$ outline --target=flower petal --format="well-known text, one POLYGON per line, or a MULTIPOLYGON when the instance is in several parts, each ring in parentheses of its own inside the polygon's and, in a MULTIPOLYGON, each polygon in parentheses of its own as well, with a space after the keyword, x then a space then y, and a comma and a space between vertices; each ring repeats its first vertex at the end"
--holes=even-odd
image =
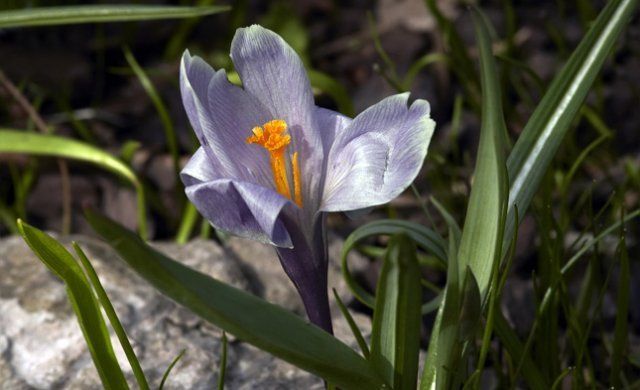
POLYGON ((224 70, 215 71, 199 57, 192 57, 187 50, 182 57, 180 80, 183 102, 193 128, 210 160, 218 162, 216 168, 218 172, 217 177, 228 177, 256 183, 268 187, 273 187, 269 168, 268 153, 257 150, 255 146, 248 145, 245 141, 254 126, 260 125, 269 120, 270 115, 260 102, 240 88, 230 83, 224 70))
POLYGON ((203 216, 216 228, 235 235, 282 247, 292 247, 292 242, 290 236, 280 218, 280 214, 290 201, 270 189, 251 183, 226 179, 218 179, 186 186, 186 195, 203 216))
POLYGON ((315 198, 315 208, 319 205, 318 195, 321 182, 317 176, 322 169, 325 152, 321 130, 317 124, 312 89, 303 64, 296 52, 277 34, 258 25, 254 25, 249 27, 238 29, 231 45, 231 57, 242 81, 244 89, 262 103, 270 113, 272 119, 281 119, 287 122, 291 140, 289 150, 298 152, 303 180, 302 184, 304 201, 315 198))
POLYGON ((307 142, 314 144, 322 139, 313 129, 313 117, 314 99, 310 83, 301 60, 294 50, 277 34, 258 25, 238 29, 231 44, 231 57, 242 81, 244 89, 260 101, 269 111, 274 119, 283 119, 288 123, 291 131, 297 130, 302 131, 307 142))
POLYGON ((338 112, 316 106, 315 109, 315 114, 319 131, 322 133, 322 139, 326 153, 328 154, 336 134, 340 133, 351 124, 352 119, 338 112))
POLYGON ((369 108, 356 117, 348 127, 337 134, 328 156, 327 173, 321 211, 346 211, 369 207, 385 203, 396 197, 410 185, 417 175, 422 165, 436 123, 429 116, 430 108, 428 102, 418 99, 408 108, 409 93, 389 97, 369 108))
POLYGON ((217 161, 212 161, 208 156, 203 147, 199 147, 190 159, 180 173, 180 177, 182 181, 187 187, 196 184, 213 180, 220 177, 220 171, 221 169, 218 165, 217 161))

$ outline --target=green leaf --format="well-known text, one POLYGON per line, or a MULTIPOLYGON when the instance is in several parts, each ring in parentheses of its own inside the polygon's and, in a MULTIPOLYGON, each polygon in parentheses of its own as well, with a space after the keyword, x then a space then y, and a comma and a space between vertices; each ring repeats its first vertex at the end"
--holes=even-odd
MULTIPOLYGON (((457 261, 450 261, 447 273, 447 285, 443 302, 432 332, 432 337, 421 381, 421 389, 448 389, 461 381, 453 378, 456 373, 455 368, 462 359, 462 344, 474 335, 467 327, 471 322, 461 322, 461 315, 467 316, 480 310, 480 302, 487 292, 492 275, 499 264, 507 196, 504 144, 506 133, 503 116, 497 68, 491 50, 491 42, 486 21, 479 10, 475 9, 473 14, 480 55, 482 93, 483 97, 481 132, 473 184, 464 225, 457 254, 457 261), (475 300, 476 287, 479 295, 475 300)), ((449 221, 451 237, 455 240, 455 222, 449 221)))
POLYGON ((18 221, 19 228, 24 239, 32 250, 51 271, 64 281, 69 299, 76 315, 97 370, 103 385, 107 389, 128 389, 127 383, 114 353, 107 328, 101 312, 100 306, 84 273, 71 254, 59 243, 54 239, 41 231, 23 222, 18 221))
POLYGON ((0 28, 7 28, 92 23, 135 21, 161 19, 187 18, 213 14, 230 10, 228 6, 191 7, 181 6, 123 5, 87 5, 44 7, 6 11, 0 12, 0 28))
POLYGON ((513 234, 515 224, 521 222, 515 220, 514 206, 518 205, 520 218, 523 218, 539 185, 573 120, 576 116, 585 98, 604 62, 611 51, 616 41, 637 8, 638 0, 610 0, 562 69, 553 80, 544 96, 524 128, 507 161, 510 186, 508 208, 503 247, 508 247, 513 234))
POLYGON ((67 158, 91 163, 116 175, 127 181, 136 189, 138 205, 138 222, 141 235, 146 237, 146 207, 143 186, 133 171, 125 164, 115 157, 99 148, 87 143, 71 139, 53 135, 6 129, 0 128, 0 153, 19 153, 32 155, 67 158))
POLYGON ((343 389, 380 388, 385 384, 368 362, 347 346, 319 328, 308 323, 298 316, 278 306, 274 305, 241 290, 234 288, 172 260, 146 245, 138 236, 105 217, 88 209, 86 216, 93 229, 108 242, 135 271, 164 294, 188 308, 204 319, 245 341, 301 368, 319 376, 343 389))
POLYGON ((380 275, 376 292, 376 302, 373 321, 370 360, 388 383, 393 383, 393 389, 400 390, 413 390, 416 386, 417 378, 421 320, 421 294, 420 271, 417 260, 415 244, 409 237, 401 233, 390 239, 380 275))
POLYGON ((458 271, 463 272, 468 265, 475 277, 482 295, 486 293, 495 264, 500 261, 500 254, 504 221, 504 213, 507 197, 507 186, 505 166, 505 148, 504 144, 506 133, 503 115, 498 72, 492 52, 488 26, 479 10, 474 9, 473 15, 480 56, 482 93, 483 97, 481 131, 473 183, 458 252, 458 271))

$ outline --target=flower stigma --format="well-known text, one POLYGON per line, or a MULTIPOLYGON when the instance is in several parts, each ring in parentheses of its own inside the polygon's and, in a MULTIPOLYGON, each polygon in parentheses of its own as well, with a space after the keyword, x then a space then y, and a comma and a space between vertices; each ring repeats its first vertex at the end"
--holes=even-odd
POLYGON ((261 146, 269 152, 270 160, 274 183, 278 192, 287 198, 294 201, 300 207, 302 207, 302 197, 300 175, 300 169, 298 161, 298 153, 294 152, 291 156, 291 168, 293 180, 293 198, 287 172, 287 163, 285 153, 287 147, 291 142, 291 136, 286 133, 287 129, 287 125, 284 120, 276 119, 263 124, 262 127, 257 126, 252 129, 253 134, 246 139, 246 144, 256 144, 261 146))

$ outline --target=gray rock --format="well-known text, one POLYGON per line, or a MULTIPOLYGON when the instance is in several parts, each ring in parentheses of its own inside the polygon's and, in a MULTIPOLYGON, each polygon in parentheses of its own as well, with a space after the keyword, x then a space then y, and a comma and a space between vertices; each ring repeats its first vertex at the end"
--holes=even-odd
MULTIPOLYGON (((62 283, 45 268, 19 237, 10 237, 0 241, 0 389, 101 389, 100 381, 69 303, 62 283)), ((215 387, 221 342, 221 331, 161 295, 129 269, 105 243, 86 237, 61 238, 61 242, 69 244, 73 238, 87 252, 125 328, 152 387, 157 386, 167 366, 183 349, 187 352, 173 370, 166 385, 166 389, 210 389, 215 387)), ((239 288, 258 294, 273 302, 302 313, 302 307, 293 287, 284 274, 271 248, 251 241, 232 239, 224 249, 212 241, 196 240, 183 246, 167 243, 153 244, 162 252, 198 270, 239 288)), ((321 380, 289 364, 231 337, 229 344, 226 383, 227 389, 280 389, 291 388, 320 389, 324 387, 321 380)), ((333 310, 336 336, 356 348, 356 344, 347 325, 338 310, 333 310)), ((337 263, 331 262, 329 279, 346 301, 350 298, 340 274, 337 263)), ((132 372, 116 339, 112 336, 117 355, 132 387, 136 387, 132 372)), ((353 314, 365 335, 370 334, 370 321, 366 315, 353 314)), ((332 257, 337 260, 341 243, 332 239, 331 249, 332 257)), ((356 269, 367 264, 365 259, 351 258, 351 267, 356 269)))

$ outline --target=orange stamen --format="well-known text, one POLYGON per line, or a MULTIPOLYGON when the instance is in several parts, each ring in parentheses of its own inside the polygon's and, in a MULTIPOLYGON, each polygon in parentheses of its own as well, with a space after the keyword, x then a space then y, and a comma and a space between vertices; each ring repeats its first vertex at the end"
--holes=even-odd
MULTIPOLYGON (((292 199, 290 186, 287 174, 286 158, 285 153, 286 147, 291 143, 291 139, 290 135, 286 134, 287 126, 286 121, 277 119, 266 123, 262 127, 257 126, 252 129, 253 135, 246 138, 246 143, 251 144, 257 144, 265 148, 270 153, 270 160, 274 183, 278 192, 289 199, 292 199)), ((301 190, 300 171, 296 152, 292 155, 291 160, 293 175, 294 192, 293 196, 295 201, 298 206, 302 207, 302 197, 301 190)))
POLYGON ((300 170, 298 160, 298 152, 293 153, 291 160, 292 162, 293 173, 294 191, 294 199, 296 204, 300 207, 302 207, 302 194, 301 189, 300 170))

